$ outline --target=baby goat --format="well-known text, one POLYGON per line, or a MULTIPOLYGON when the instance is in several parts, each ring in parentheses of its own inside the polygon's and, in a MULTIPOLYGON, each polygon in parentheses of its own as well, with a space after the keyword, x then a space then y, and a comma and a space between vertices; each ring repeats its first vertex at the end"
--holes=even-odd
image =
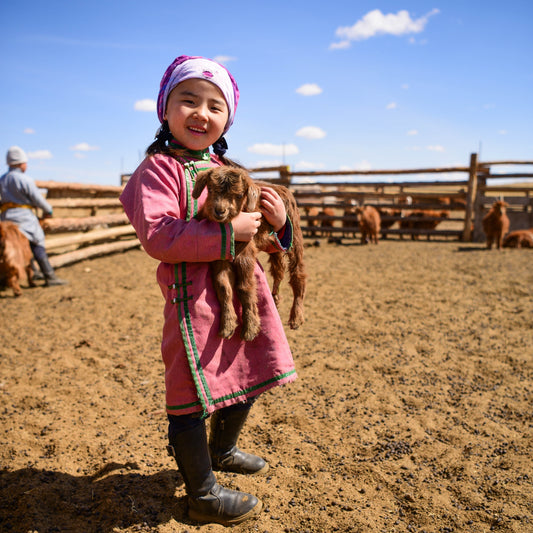
MULTIPOLYGON (((296 329, 304 322, 303 304, 306 282, 306 277, 303 261, 303 240, 298 207, 292 193, 285 187, 263 182, 254 181, 243 168, 222 166, 198 173, 192 196, 198 199, 206 186, 208 193, 206 200, 198 213, 197 218, 204 218, 224 224, 229 222, 242 211, 253 212, 260 210, 261 186, 268 186, 275 190, 283 200, 287 214, 292 224, 293 236, 292 247, 287 252, 275 251, 269 254, 270 273, 273 279, 272 295, 276 304, 280 301, 279 286, 284 276, 286 255, 288 261, 289 281, 293 294, 293 302, 290 314, 289 325, 292 329, 296 329)), ((242 306, 242 328, 241 337, 247 341, 253 340, 260 331, 260 321, 257 305, 257 291, 254 270, 258 251, 267 251, 274 242, 270 226, 263 217, 257 233, 250 242, 235 242, 235 261, 219 260, 211 263, 211 271, 214 285, 221 308, 221 318, 219 335, 224 338, 231 338, 237 326, 237 317, 233 304, 233 286, 236 282, 237 295, 242 306)))
POLYGON ((0 282, 12 288, 15 297, 21 296, 22 292, 18 281, 26 276, 30 288, 36 285, 33 280, 33 271, 31 267, 32 254, 29 242, 25 235, 23 235, 16 224, 12 222, 0 222, 0 282))

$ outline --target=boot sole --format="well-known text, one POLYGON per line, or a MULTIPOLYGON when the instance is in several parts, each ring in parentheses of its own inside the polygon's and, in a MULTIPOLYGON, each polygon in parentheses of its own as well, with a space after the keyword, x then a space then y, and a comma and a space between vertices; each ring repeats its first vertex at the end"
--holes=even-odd
POLYGON ((258 515, 262 510, 263 505, 261 500, 258 500, 258 502, 251 510, 244 514, 233 518, 225 518, 222 516, 215 516, 203 514, 191 509, 188 514, 190 519, 195 521, 207 523, 217 523, 226 526, 230 526, 239 524, 258 515))

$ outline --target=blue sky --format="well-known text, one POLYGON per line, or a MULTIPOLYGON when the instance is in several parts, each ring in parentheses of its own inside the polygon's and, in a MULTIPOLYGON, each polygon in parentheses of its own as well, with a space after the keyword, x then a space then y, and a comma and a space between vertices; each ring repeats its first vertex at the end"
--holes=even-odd
POLYGON ((31 156, 28 174, 35 179, 118 185, 121 174, 134 171, 158 127, 154 106, 162 73, 176 56, 184 54, 216 58, 226 65, 239 83, 241 98, 234 125, 227 136, 230 157, 250 167, 288 163, 293 170, 382 169, 467 165, 470 153, 481 151, 481 160, 533 160, 533 4, 530 0, 490 1, 387 1, 321 0, 257 1, 251 0, 150 2, 102 0, 87 2, 66 1, 4 0, 0 5, 1 32, 0 149, 4 155, 10 145, 19 145, 31 156))

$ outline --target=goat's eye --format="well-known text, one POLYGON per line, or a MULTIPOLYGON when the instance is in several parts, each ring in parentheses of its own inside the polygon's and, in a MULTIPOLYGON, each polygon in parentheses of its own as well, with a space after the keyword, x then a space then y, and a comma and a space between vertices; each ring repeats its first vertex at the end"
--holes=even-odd
POLYGON ((235 196, 237 200, 241 200, 242 199, 244 195, 242 194, 239 194, 235 195, 235 196))

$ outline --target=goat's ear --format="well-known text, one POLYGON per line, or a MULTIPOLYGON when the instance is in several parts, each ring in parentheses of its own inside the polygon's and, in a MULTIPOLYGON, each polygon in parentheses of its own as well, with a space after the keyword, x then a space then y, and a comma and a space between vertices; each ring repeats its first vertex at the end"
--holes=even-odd
POLYGON ((200 196, 207 183, 207 180, 212 170, 203 171, 198 173, 196 180, 195 185, 192 192, 192 196, 195 200, 200 196))
POLYGON ((257 210, 259 206, 261 191, 260 187, 252 183, 248 188, 246 204, 246 212, 253 212, 257 210))

